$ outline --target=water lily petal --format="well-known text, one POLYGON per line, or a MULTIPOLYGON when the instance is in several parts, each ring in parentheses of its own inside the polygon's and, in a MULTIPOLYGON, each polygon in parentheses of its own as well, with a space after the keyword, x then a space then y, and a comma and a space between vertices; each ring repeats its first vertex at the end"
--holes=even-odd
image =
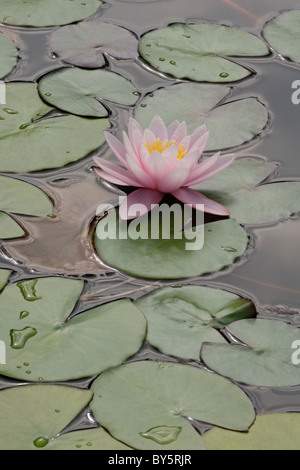
POLYGON ((151 177, 155 184, 156 185, 158 184, 162 177, 163 177, 168 173, 169 169, 167 164, 161 153, 158 151, 153 151, 147 160, 145 164, 145 168, 147 172, 151 177))
POLYGON ((139 152, 140 151, 136 152, 134 146, 128 136, 124 130, 123 133, 123 140, 126 152, 126 154, 130 156, 130 158, 136 162, 138 164, 140 164, 139 152))
MULTIPOLYGON (((140 186, 138 179, 134 177, 131 173, 118 165, 111 162, 107 161, 100 157, 95 157, 94 160, 95 162, 105 174, 121 181, 123 185, 136 186, 140 186)), ((98 169, 94 169, 99 175, 98 169)), ((108 181, 112 182, 109 178, 108 181)))
POLYGON ((204 205, 204 210, 205 212, 221 216, 229 216, 230 212, 224 207, 218 203, 206 197, 198 191, 188 188, 181 188, 171 194, 185 204, 197 209, 197 205, 204 205))
POLYGON ((124 183, 125 182, 111 175, 98 168, 95 168, 94 170, 97 175, 106 181, 116 185, 125 186, 132 186, 132 185, 124 183))
POLYGON ((122 220, 127 220, 132 219, 137 217, 137 211, 140 212, 139 216, 144 215, 158 205, 163 198, 163 193, 154 190, 144 189, 139 189, 130 194, 123 200, 119 209, 119 215, 122 220))
POLYGON ((230 154, 222 156, 219 153, 212 157, 211 157, 198 165, 198 168, 191 173, 191 178, 187 181, 187 185, 190 186, 198 184, 212 177, 231 165, 235 158, 236 154, 230 154))
POLYGON ((180 124, 180 122, 176 120, 174 121, 167 127, 168 139, 171 140, 171 138, 179 126, 180 124))
POLYGON ((163 141, 168 139, 168 135, 166 127, 163 121, 160 116, 156 115, 152 120, 149 126, 149 130, 156 136, 156 140, 158 138, 162 141, 163 141))
POLYGON ((105 137, 108 144, 114 154, 123 165, 127 164, 126 163, 126 151, 124 146, 122 142, 121 142, 114 136, 110 133, 108 132, 104 132, 105 137))
POLYGON ((201 136, 196 140, 195 140, 193 144, 191 144, 192 140, 192 136, 191 139, 189 149, 189 150, 198 149, 200 153, 201 156, 203 153, 208 143, 209 139, 209 132, 207 132, 201 136))
POLYGON ((163 158, 167 165, 169 171, 173 170, 175 167, 182 163, 184 159, 183 158, 180 162, 177 158, 178 154, 178 150, 176 146, 175 145, 171 145, 162 152, 161 158, 163 158))
POLYGON ((180 188, 185 182, 189 174, 189 169, 187 168, 178 167, 167 173, 160 181, 158 185, 158 189, 163 192, 166 193, 172 193, 180 188))
POLYGON ((130 171, 133 177, 134 178, 140 183, 136 185, 139 186, 149 188, 154 188, 155 186, 151 177, 141 166, 141 165, 134 160, 128 155, 126 155, 127 163, 126 162, 127 167, 130 171))
POLYGON ((193 132, 191 136, 190 148, 192 148, 199 139, 207 133, 207 129, 206 125, 202 125, 193 132))
POLYGON ((130 118, 128 128, 128 132, 130 141, 132 145, 137 156, 141 157, 140 152, 141 146, 143 142, 143 137, 144 131, 138 122, 132 118, 130 118))
POLYGON ((175 131, 172 135, 170 139, 171 142, 175 141, 176 142, 179 144, 186 136, 187 138, 187 126, 186 122, 182 122, 175 131))

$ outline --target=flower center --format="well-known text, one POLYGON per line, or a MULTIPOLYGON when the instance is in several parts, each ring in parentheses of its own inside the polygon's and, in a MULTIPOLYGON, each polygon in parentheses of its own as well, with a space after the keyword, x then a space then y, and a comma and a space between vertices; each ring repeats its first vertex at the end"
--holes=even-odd
POLYGON ((162 154, 165 150, 171 146, 173 146, 177 147, 178 152, 177 159, 180 160, 186 155, 187 151, 188 150, 184 150, 184 145, 181 145, 178 149, 178 143, 175 141, 171 142, 168 140, 161 141, 158 137, 153 143, 154 144, 149 144, 145 142, 144 143, 144 144, 148 151, 150 155, 155 151, 157 151, 161 153, 162 154))

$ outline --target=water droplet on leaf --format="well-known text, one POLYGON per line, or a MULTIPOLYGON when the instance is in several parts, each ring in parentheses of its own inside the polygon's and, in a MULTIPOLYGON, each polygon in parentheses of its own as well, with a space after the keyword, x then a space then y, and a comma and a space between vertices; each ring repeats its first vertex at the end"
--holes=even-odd
POLYGON ((36 292, 36 288, 37 280, 35 279, 36 280, 32 280, 20 282, 17 285, 20 289, 23 296, 25 300, 31 302, 36 301, 42 299, 41 297, 37 297, 36 292))
POLYGON ((22 330, 16 330, 14 329, 10 330, 11 344, 11 348, 16 349, 23 349, 29 339, 37 334, 37 330, 34 328, 27 326, 29 327, 26 327, 22 330))
POLYGON ((41 448, 45 447, 48 443, 50 441, 46 438, 42 437, 38 437, 38 438, 33 441, 35 442, 33 442, 36 447, 41 448))
POLYGON ((145 432, 141 433, 139 433, 143 438, 150 439, 161 445, 168 444, 172 443, 172 442, 176 441, 179 435, 182 430, 182 427, 168 426, 159 426, 152 428, 145 432))
POLYGON ((20 311, 19 319, 23 319, 29 316, 29 312, 27 311, 22 311, 21 313, 20 311))
POLYGON ((222 73, 221 72, 219 76, 222 78, 228 78, 229 76, 229 74, 225 72, 222 73))
POLYGON ((238 252, 236 251, 238 250, 232 247, 227 246, 223 246, 222 249, 227 252, 232 253, 238 252))

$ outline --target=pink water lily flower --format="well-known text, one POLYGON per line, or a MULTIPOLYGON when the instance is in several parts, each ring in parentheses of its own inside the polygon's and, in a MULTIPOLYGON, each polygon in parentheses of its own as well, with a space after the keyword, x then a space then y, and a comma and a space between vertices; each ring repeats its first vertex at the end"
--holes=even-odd
POLYGON ((200 183, 212 177, 230 165, 235 158, 234 154, 221 156, 220 152, 199 163, 200 158, 208 142, 209 134, 204 125, 195 130, 192 135, 188 135, 186 122, 174 121, 167 129, 160 116, 155 116, 148 129, 143 129, 137 121, 131 118, 129 122, 128 135, 123 132, 123 143, 106 131, 105 136, 110 148, 123 166, 122 167, 99 157, 93 158, 100 168, 95 168, 96 173, 102 178, 114 184, 124 186, 131 186, 139 188, 130 193, 121 204, 119 211, 120 218, 126 220, 137 216, 129 211, 132 205, 139 204, 144 206, 144 213, 148 212, 154 207, 160 203, 166 193, 172 194, 176 198, 185 204, 197 209, 197 205, 204 205, 204 211, 215 215, 226 216, 230 215, 229 211, 221 205, 189 187, 200 183))

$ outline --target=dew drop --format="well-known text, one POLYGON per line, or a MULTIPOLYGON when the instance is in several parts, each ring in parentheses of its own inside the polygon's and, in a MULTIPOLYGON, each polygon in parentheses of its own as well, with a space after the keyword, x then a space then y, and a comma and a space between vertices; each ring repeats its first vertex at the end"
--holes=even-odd
POLYGON ((171 62, 170 60, 170 64, 175 66, 178 64, 176 62, 172 60, 171 62))
POLYGON ((222 73, 221 72, 219 76, 222 78, 228 78, 229 76, 229 74, 225 72, 222 73))
POLYGON ((22 130, 23 129, 29 128, 28 127, 32 124, 30 123, 25 123, 23 124, 18 128, 22 130))
POLYGON ((23 365, 27 367, 28 365, 29 367, 29 363, 28 362, 24 362, 23 365))
POLYGON ((154 93, 151 93, 147 96, 151 97, 154 97, 154 93))
POLYGON ((1 116, 0 115, 0 120, 5 120, 5 118, 1 116))
POLYGON ((184 33, 183 37, 185 37, 189 39, 190 38, 192 37, 189 35, 185 35, 184 33))
POLYGON ((87 442, 87 444, 86 445, 90 447, 93 445, 91 442, 87 442))
POLYGON ((55 413, 60 413, 60 410, 59 409, 55 409, 55 413))
POLYGON ((83 446, 81 444, 77 444, 76 447, 77 448, 81 448, 83 446))
POLYGON ((222 246, 222 249, 227 252, 232 253, 238 252, 236 251, 238 250, 232 247, 226 246, 222 246))
POLYGON ((31 280, 20 282, 17 285, 20 289, 23 296, 25 300, 31 302, 36 301, 42 299, 41 297, 37 297, 36 292, 36 288, 37 280, 35 279, 36 280, 31 280))
POLYGON ((15 114, 19 114, 19 112, 10 108, 3 108, 3 111, 7 113, 8 114, 14 115, 15 114))
POLYGON ((182 427, 168 426, 158 426, 147 430, 149 431, 139 433, 143 438, 150 439, 161 445, 168 444, 172 443, 172 442, 176 441, 179 435, 182 430, 182 427))
POLYGON ((52 96, 52 93, 45 93, 45 96, 49 97, 52 96))
POLYGON ((37 334, 37 330, 34 328, 27 326, 29 327, 26 327, 22 330, 16 330, 14 329, 10 330, 11 344, 11 348, 16 349, 23 349, 29 339, 37 334))
POLYGON ((21 313, 20 311, 19 319, 23 319, 29 316, 29 312, 27 311, 22 311, 21 313))
POLYGON ((163 62, 167 59, 161 57, 160 59, 159 57, 159 61, 163 62))
POLYGON ((43 437, 38 437, 38 438, 33 441, 35 442, 33 442, 36 447, 41 448, 45 447, 49 442, 49 440, 47 438, 43 437))
POLYGON ((138 91, 134 91, 132 94, 136 96, 139 96, 140 95, 138 91))
POLYGON ((147 108, 147 104, 141 104, 141 107, 145 108, 146 106, 147 108))
POLYGON ((146 47, 151 47, 151 44, 146 44, 146 47))
POLYGON ((32 373, 31 370, 27 370, 26 373, 26 374, 30 375, 32 373))

